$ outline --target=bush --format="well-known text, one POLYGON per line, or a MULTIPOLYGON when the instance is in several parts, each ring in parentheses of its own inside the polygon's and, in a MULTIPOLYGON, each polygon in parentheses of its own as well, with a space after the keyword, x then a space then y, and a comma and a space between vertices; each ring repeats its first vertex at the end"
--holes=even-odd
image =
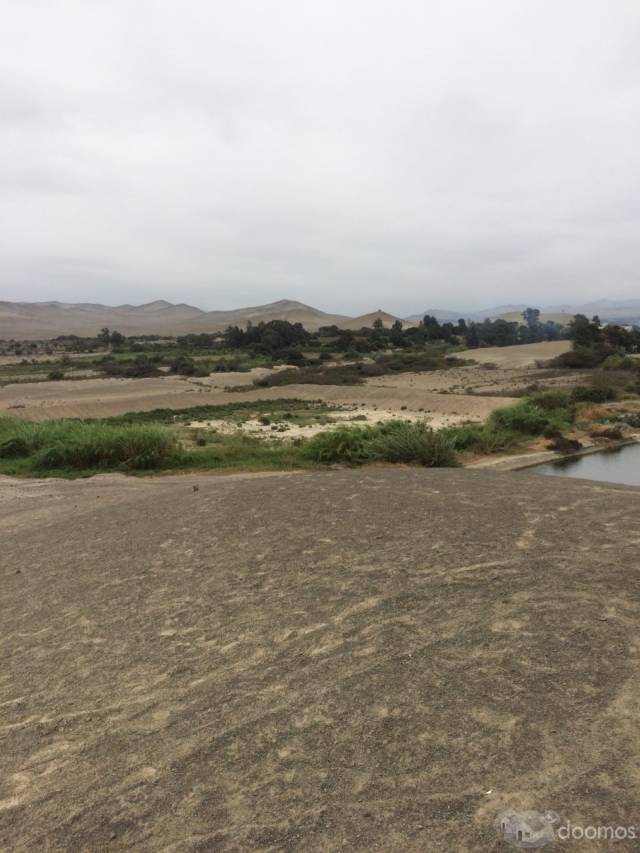
POLYGON ((578 348, 562 354, 547 362, 547 367, 552 367, 574 369, 589 369, 597 367, 611 354, 609 350, 578 348))
POLYGON ((607 357, 601 366, 605 370, 633 370, 640 367, 640 363, 636 359, 619 354, 615 354, 607 357))
POLYGON ((87 469, 98 468, 131 470, 160 468, 175 460, 178 455, 176 438, 164 428, 145 426, 112 427, 84 424, 82 428, 72 431, 67 440, 59 439, 43 447, 34 455, 34 468, 52 469, 87 469))
POLYGON ((539 391, 535 390, 527 396, 529 402, 547 412, 554 412, 569 409, 572 402, 569 392, 555 389, 539 391))
POLYGON ((17 435, 16 437, 10 438, 0 443, 0 458, 17 458, 24 457, 29 455, 29 445, 25 438, 17 435))
POLYGON ((130 378, 139 378, 150 377, 159 375, 159 372, 154 361, 145 354, 141 354, 136 356, 132 362, 124 367, 123 371, 123 375, 130 378))
POLYGON ((507 449, 520 442, 523 437, 510 430, 479 424, 464 424, 459 426, 446 428, 443 432, 451 442, 455 451, 474 451, 488 454, 507 449))
POLYGON ((417 463, 426 467, 455 467, 457 463, 454 447, 450 439, 440 432, 436 432, 424 422, 395 421, 378 428, 369 443, 369 454, 371 458, 393 463, 417 463))
POLYGON ((48 380, 53 381, 57 381, 64 380, 65 376, 64 372, 59 369, 52 369, 48 374, 48 380))
POLYGON ((310 440, 305 449, 305 453, 311 461, 326 464, 341 463, 350 464, 361 464, 369 459, 368 446, 370 427, 356 427, 340 426, 335 429, 319 433, 310 440))
POLYGON ((159 468, 171 464, 181 457, 176 438, 170 431, 162 427, 131 424, 118 425, 70 420, 53 420, 40 423, 31 423, 12 418, 0 418, 0 455, 4 458, 31 457, 33 470, 60 469, 122 469, 129 470, 159 468))
POLYGON ((578 386, 572 389, 571 397, 574 402, 585 402, 602 403, 617 399, 617 392, 615 388, 607 385, 594 385, 592 386, 578 386))
POLYGON ((372 427, 341 426, 335 429, 318 434, 310 440, 305 449, 305 455, 313 461, 325 464, 340 463, 354 465, 370 461, 384 461, 392 463, 415 463, 429 467, 449 467, 457 465, 453 443, 445 434, 435 432, 424 422, 395 421, 372 427))
POLYGON ((537 435, 542 434, 549 424, 549 416, 543 409, 529 402, 523 402, 507 408, 496 410, 491 416, 489 424, 497 428, 529 435, 537 435))
POLYGON ((193 376, 196 371, 196 365, 193 359, 184 354, 179 354, 171 363, 170 368, 171 372, 182 375, 193 376))

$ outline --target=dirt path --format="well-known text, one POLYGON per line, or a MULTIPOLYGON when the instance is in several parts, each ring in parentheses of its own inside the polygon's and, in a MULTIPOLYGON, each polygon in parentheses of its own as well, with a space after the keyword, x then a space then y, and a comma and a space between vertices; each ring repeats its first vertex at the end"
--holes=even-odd
MULTIPOLYGON (((497 851, 506 849, 492 823, 503 808, 553 810, 574 824, 628 826, 639 819, 640 669, 640 588, 636 556, 640 537, 640 490, 535 476, 458 470, 366 469, 290 475, 127 479, 113 475, 80 482, 0 480, 1 577, 0 764, 0 849, 15 851, 347 851, 497 851)), ((636 850, 629 842, 618 842, 615 850, 636 850)), ((582 841, 576 850, 603 850, 582 841)))

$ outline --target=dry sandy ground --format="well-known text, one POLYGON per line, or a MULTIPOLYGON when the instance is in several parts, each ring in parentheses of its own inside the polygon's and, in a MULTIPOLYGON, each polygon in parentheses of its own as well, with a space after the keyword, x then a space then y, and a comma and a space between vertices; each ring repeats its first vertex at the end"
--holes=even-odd
POLYGON ((506 347, 493 347, 463 351, 460 357, 468 357, 480 362, 486 362, 493 363, 499 366, 520 367, 534 366, 537 360, 551 359, 571 349, 571 341, 555 341, 506 347))
POLYGON ((296 398, 363 407, 375 411, 419 413, 429 417, 435 427, 467 420, 484 420, 494 409, 510 404, 509 392, 535 381, 538 373, 531 365, 545 352, 548 358, 560 348, 556 343, 499 349, 475 350, 462 354, 497 364, 496 352, 502 360, 500 369, 488 370, 482 366, 419 374, 403 374, 372 379, 360 386, 292 385, 239 392, 226 392, 225 387, 250 384, 253 379, 265 373, 264 368, 245 373, 214 374, 208 378, 196 379, 171 376, 145 379, 90 379, 74 382, 47 382, 0 387, 0 410, 32 420, 60 417, 102 417, 157 408, 183 408, 205 404, 219 404, 245 400, 296 398), (466 392, 470 390, 480 393, 490 392, 494 397, 474 397, 466 392))
MULTIPOLYGON (((503 808, 553 810, 574 824, 629 827, 640 819, 640 583, 637 560, 640 537, 640 490, 524 474, 395 468, 261 476, 189 476, 136 480, 113 476, 74 482, 0 482, 1 575, 0 849, 10 851, 415 851, 507 851, 492 823, 503 808)), ((637 851, 637 841, 614 844, 567 843, 560 849, 637 851)))
MULTIPOLYGON (((401 412, 403 406, 414 412, 420 410, 434 419, 434 425, 468 419, 483 420, 497 407, 507 405, 512 401, 499 397, 485 398, 425 391, 404 385, 390 377, 385 384, 368 383, 361 386, 290 385, 239 392, 226 392, 208 379, 192 379, 171 377, 148 379, 91 379, 75 382, 50 382, 8 386, 0 389, 0 411, 32 420, 63 417, 104 417, 132 411, 143 411, 158 408, 183 408, 208 404, 222 404, 251 400, 291 399, 320 400, 335 404, 401 412)), ((218 374, 213 381, 240 375, 247 381, 247 374, 218 374)))

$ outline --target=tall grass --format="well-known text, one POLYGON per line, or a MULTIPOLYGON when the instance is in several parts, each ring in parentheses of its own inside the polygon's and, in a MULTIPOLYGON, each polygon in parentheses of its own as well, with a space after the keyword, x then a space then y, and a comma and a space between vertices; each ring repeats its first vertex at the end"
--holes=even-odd
POLYGON ((453 444, 447 436, 433 431, 425 422, 396 421, 367 427, 341 426, 334 430, 317 434, 305 447, 305 455, 314 462, 325 464, 340 463, 352 465, 375 461, 416 464, 428 467, 451 467, 457 464, 453 444))
POLYGON ((175 434, 160 426, 130 424, 118 426, 97 422, 69 420, 52 420, 39 423, 33 423, 3 416, 0 420, 0 459, 22 460, 21 467, 29 469, 36 473, 52 469, 85 470, 97 469, 110 470, 144 470, 164 467, 177 461, 181 455, 175 434))

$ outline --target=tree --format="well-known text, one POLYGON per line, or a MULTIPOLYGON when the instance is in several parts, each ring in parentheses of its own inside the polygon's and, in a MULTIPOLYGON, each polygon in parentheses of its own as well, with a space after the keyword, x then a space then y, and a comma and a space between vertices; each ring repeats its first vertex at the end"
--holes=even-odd
POLYGON ((402 347, 404 343, 403 325, 400 320, 396 320, 393 324, 390 331, 390 340, 391 344, 397 347, 402 347))
POLYGON ((480 342, 476 323, 472 322, 467 328, 465 339, 466 346, 469 348, 475 348, 479 347, 480 342))
POLYGON ((569 325, 569 334, 570 338, 573 342, 574 348, 589 348, 597 346, 601 342, 602 337, 599 320, 592 324, 585 315, 577 313, 569 325))
POLYGON ((194 360, 184 353, 180 353, 171 363, 170 368, 172 372, 182 375, 193 375, 196 371, 196 366, 194 360))

